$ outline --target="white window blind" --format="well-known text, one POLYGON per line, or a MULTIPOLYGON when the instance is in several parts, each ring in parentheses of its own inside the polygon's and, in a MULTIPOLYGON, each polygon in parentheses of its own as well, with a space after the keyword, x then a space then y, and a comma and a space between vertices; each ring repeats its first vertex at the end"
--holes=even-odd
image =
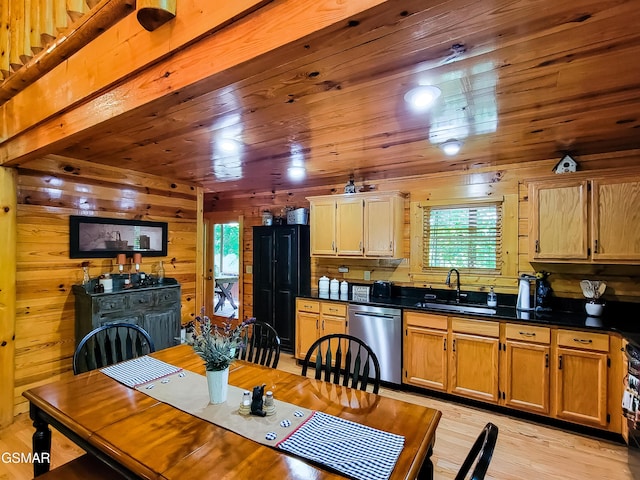
POLYGON ((501 269, 502 263, 501 253, 502 249, 502 204, 484 204, 472 206, 425 207, 423 211, 423 264, 425 268, 464 268, 496 271, 501 269))

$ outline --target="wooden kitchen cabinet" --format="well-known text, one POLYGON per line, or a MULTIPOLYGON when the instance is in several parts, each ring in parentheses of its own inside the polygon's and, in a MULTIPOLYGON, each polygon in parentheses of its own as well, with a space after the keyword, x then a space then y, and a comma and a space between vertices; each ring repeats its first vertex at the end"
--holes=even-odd
POLYGON ((555 378, 554 417, 588 425, 606 427, 608 422, 607 415, 609 346, 609 336, 605 334, 566 330, 558 330, 557 339, 555 378))
POLYGON ((499 398, 498 367, 499 341, 499 322, 494 322, 451 317, 451 348, 449 352, 449 374, 449 392, 492 403, 498 403, 499 398))
POLYGON ((504 395, 502 401, 505 406, 547 415, 550 413, 550 329, 545 327, 517 324, 506 324, 503 356, 504 366, 502 378, 504 395))
POLYGON ((315 199, 310 202, 310 216, 309 214, 310 230, 311 255, 335 256, 336 251, 336 231, 335 227, 336 223, 336 202, 334 198, 330 197, 314 197, 315 199))
POLYGON ((529 251, 531 261, 550 260, 588 260, 587 180, 569 180, 534 183, 530 185, 529 201, 531 206, 530 213, 529 251))
POLYGON ((315 341, 322 336, 337 333, 346 333, 347 327, 347 305, 339 302, 328 302, 316 300, 311 300, 303 298, 296 298, 296 336, 295 357, 304 360, 308 350, 315 341))
POLYGON ((640 262, 640 181, 633 181, 626 177, 621 178, 617 178, 592 180, 592 205, 593 213, 592 217, 593 247, 592 257, 594 261, 627 261, 636 263, 640 262))
POLYGON ((441 391, 447 391, 448 361, 447 353, 448 329, 446 316, 425 313, 405 312, 404 317, 404 326, 405 332, 403 361, 404 377, 404 382, 410 384, 441 391))
POLYGON ((458 395, 511 408, 618 433, 622 432, 622 383, 620 379, 624 376, 623 360, 619 353, 623 345, 619 336, 589 331, 571 330, 545 326, 456 317, 433 313, 405 311, 403 323, 404 330, 403 351, 403 383, 458 395))
POLYGON ((308 197, 310 208, 311 254, 317 256, 383 258, 399 258, 403 257, 402 246, 402 239, 404 220, 404 198, 399 192, 375 192, 354 194, 308 197))
POLYGON ((363 200, 355 195, 349 195, 336 200, 336 245, 335 254, 339 256, 364 256, 364 238, 362 229, 364 216, 363 200))
POLYGON ((529 256, 531 261, 539 261, 611 263, 640 263, 640 182, 627 177, 615 176, 594 179, 582 176, 569 179, 532 182, 529 187, 530 216, 529 235, 529 256))

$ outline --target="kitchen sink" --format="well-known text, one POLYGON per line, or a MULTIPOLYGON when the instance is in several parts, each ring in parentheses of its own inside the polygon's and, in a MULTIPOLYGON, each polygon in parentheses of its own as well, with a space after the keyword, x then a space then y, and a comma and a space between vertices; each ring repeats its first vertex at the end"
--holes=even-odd
POLYGON ((492 315, 497 313, 496 309, 478 305, 458 304, 423 302, 419 302, 414 306, 421 308, 432 310, 437 310, 461 313, 492 315))

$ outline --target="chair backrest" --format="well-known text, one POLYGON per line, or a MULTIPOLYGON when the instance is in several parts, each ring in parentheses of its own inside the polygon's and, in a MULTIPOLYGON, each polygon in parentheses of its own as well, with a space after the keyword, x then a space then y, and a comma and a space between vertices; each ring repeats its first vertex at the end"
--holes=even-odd
POLYGON ((373 393, 378 393, 380 381, 380 367, 377 357, 370 347, 361 340, 353 336, 345 334, 330 334, 317 339, 308 350, 303 364, 302 375, 306 377, 308 365, 315 365, 315 379, 321 379, 325 381, 362 390, 366 390, 370 382, 373 387, 373 393), (315 355, 315 361, 310 360, 315 355))
POLYGON ((135 324, 117 323, 99 327, 88 333, 79 343, 73 356, 73 365, 74 375, 117 363, 121 361, 139 357, 155 351, 153 342, 149 334, 142 328, 135 324))
POLYGON ((257 321, 244 330, 245 334, 245 346, 240 349, 237 355, 237 358, 276 369, 279 360, 281 341, 275 329, 270 325, 263 322, 257 321))
POLYGON ((498 432, 498 426, 488 422, 474 443, 462 466, 456 476, 454 480, 464 480, 475 463, 475 465, 470 480, 480 480, 484 479, 490 463, 497 440, 498 432))

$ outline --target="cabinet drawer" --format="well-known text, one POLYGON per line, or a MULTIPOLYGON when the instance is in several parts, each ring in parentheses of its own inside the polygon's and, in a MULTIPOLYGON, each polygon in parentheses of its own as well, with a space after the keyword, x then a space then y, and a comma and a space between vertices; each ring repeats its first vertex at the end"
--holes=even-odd
POLYGON ((499 337, 499 323, 490 321, 473 320, 464 318, 452 317, 452 331, 456 332, 473 334, 496 337, 499 337))
POLYGON ((506 324, 506 339, 517 340, 523 340, 538 343, 550 344, 550 328, 545 327, 517 324, 506 324))
POLYGON ((140 306, 151 306, 153 303, 153 297, 152 292, 138 292, 130 295, 130 308, 134 309, 140 306))
POLYGON ((609 351, 609 336, 606 334, 595 333, 579 331, 563 330, 558 330, 558 338, 557 342, 559 346, 607 352, 609 351))
POLYGON ((405 312, 405 320, 407 325, 443 330, 447 330, 448 326, 447 316, 443 315, 429 314, 423 313, 405 312))
POLYGON ((298 311, 301 311, 313 313, 320 313, 320 305, 318 301, 309 300, 305 299, 297 299, 296 306, 298 311))
POLYGON ((332 303, 327 303, 323 302, 321 305, 321 313, 326 315, 341 316, 346 317, 346 304, 332 303))
POLYGON ((180 301, 180 293, 179 289, 171 288, 173 289, 164 289, 155 293, 156 297, 156 305, 172 304, 175 302, 180 301))
POLYGON ((94 305, 95 311, 93 312, 98 314, 111 312, 125 310, 127 306, 126 301, 127 297, 124 295, 110 295, 97 299, 94 305))

